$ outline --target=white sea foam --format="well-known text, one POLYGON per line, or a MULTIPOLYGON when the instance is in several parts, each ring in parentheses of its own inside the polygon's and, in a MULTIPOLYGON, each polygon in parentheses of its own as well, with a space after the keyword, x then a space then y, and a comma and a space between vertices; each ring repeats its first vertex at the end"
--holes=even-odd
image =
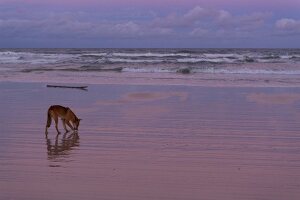
POLYGON ((225 63, 223 62, 229 63, 233 63, 234 61, 234 60, 226 58, 182 58, 175 60, 180 63, 197 63, 202 62, 219 63, 225 63))
POLYGON ((187 53, 153 53, 149 52, 147 53, 112 53, 112 56, 123 57, 186 57, 191 55, 187 53))
POLYGON ((165 60, 159 59, 132 59, 116 58, 110 58, 106 59, 107 61, 115 63, 157 63, 162 62, 165 60))
POLYGON ((52 54, 40 53, 25 52, 21 52, 3 51, 5 52, 0 52, 0 64, 34 64, 32 65, 39 64, 49 64, 58 62, 62 62, 68 60, 69 60, 75 57, 75 55, 69 54, 56 54, 50 53, 52 54))
POLYGON ((300 70, 281 70, 263 69, 251 69, 247 68, 239 69, 227 69, 223 68, 219 69, 213 68, 195 68, 194 67, 193 72, 202 73, 206 73, 225 74, 255 74, 274 75, 300 75, 300 70))
POLYGON ((207 58, 213 58, 211 59, 216 58, 230 58, 237 59, 241 59, 245 56, 244 55, 236 54, 228 54, 230 53, 226 54, 217 54, 219 53, 210 54, 212 53, 208 54, 210 53, 206 53, 202 55, 207 58))
POLYGON ((122 72, 126 72, 141 73, 170 73, 174 71, 175 70, 165 68, 153 67, 145 68, 129 67, 124 67, 122 70, 122 72))
POLYGON ((84 56, 100 56, 98 57, 106 56, 109 54, 107 53, 85 53, 81 55, 84 56))

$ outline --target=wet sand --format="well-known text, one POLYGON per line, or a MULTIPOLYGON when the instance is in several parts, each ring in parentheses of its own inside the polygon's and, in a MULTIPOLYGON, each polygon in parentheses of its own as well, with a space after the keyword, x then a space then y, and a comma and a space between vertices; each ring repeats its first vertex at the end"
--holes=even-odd
MULTIPOLYGON (((47 88, 45 83, 17 83, 1 82, 0 87, 0 199, 35 200, 46 199, 78 199, 151 200, 155 199, 186 200, 231 200, 235 199, 264 200, 300 200, 300 88, 210 87, 119 85, 89 85, 88 91, 72 89, 47 88), (49 136, 45 137, 46 112, 50 104, 61 104, 71 107, 82 120, 78 135, 72 133, 57 135, 53 125, 49 130, 49 136)), ((58 128, 63 129, 60 123, 58 128)))

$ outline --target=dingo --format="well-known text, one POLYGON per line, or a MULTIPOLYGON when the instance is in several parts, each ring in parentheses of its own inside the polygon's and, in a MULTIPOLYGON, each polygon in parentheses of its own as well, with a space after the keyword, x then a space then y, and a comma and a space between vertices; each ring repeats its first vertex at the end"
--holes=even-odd
POLYGON ((47 120, 46 129, 45 133, 48 134, 48 129, 51 125, 52 118, 54 119, 55 123, 55 127, 59 135, 60 133, 58 129, 58 118, 61 118, 62 120, 63 126, 66 132, 70 131, 66 128, 66 123, 72 130, 76 131, 78 130, 79 124, 81 119, 77 119, 79 118, 74 114, 70 108, 61 106, 59 105, 53 105, 49 107, 47 115, 47 120), (70 122, 71 120, 71 124, 70 122))

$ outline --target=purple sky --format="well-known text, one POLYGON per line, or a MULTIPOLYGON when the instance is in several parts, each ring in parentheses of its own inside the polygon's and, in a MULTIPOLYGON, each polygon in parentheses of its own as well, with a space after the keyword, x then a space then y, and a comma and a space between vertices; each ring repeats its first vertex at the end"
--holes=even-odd
POLYGON ((300 47, 300 0, 242 0, 163 0, 85 0, 0 0, 0 47, 196 47, 200 48, 215 47, 300 47))

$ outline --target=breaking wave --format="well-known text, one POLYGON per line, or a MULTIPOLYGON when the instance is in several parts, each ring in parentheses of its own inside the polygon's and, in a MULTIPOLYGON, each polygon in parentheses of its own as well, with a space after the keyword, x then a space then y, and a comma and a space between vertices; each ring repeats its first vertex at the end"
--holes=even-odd
POLYGON ((184 74, 197 73, 239 74, 300 74, 300 49, 2 49, 0 52, 0 64, 1 72, 5 71, 24 72, 28 73, 33 72, 63 71, 86 72, 84 71, 107 72, 109 71, 114 72, 147 73, 180 73, 184 74))

